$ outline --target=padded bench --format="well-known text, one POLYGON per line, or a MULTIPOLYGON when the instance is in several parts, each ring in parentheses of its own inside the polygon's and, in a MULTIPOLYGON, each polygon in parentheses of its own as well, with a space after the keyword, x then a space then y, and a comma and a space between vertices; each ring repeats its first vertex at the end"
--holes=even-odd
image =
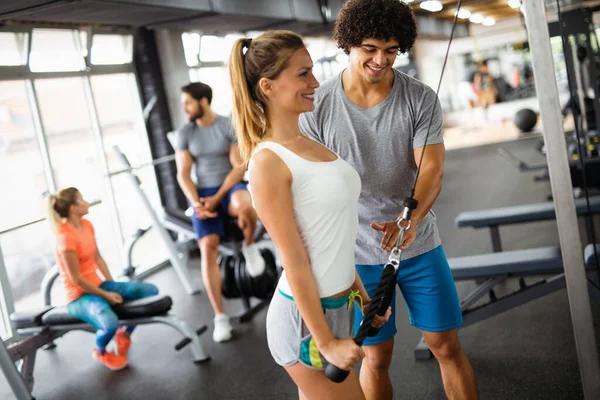
MULTIPOLYGON (((482 210, 467 211, 459 213, 455 219, 456 226, 460 228, 471 227, 476 229, 481 228, 490 228, 493 252, 503 251, 499 231, 499 226, 505 225, 536 222, 556 219, 554 202, 546 202, 544 203, 539 203, 498 208, 482 210)), ((578 216, 584 216, 588 215, 586 199, 576 199, 575 204, 576 212, 578 216)), ((600 196, 590 197, 590 214, 594 215, 600 213, 600 196)))
POLYGON ((473 280, 492 277, 509 275, 514 276, 529 276, 562 273, 563 268, 560 248, 555 246, 520 250, 452 258, 448 260, 455 280, 473 280))
MULTIPOLYGON (((492 226, 533 222, 556 219, 554 202, 545 202, 539 203, 498 208, 482 210, 460 212, 455 219, 456 226, 460 228, 465 227, 480 228, 492 226)), ((585 199, 576 199, 575 204, 577 215, 584 216, 588 214, 587 209, 587 204, 585 199)), ((600 196, 590 197, 590 208, 592 214, 600 213, 600 196)))
MULTIPOLYGON (((40 309, 30 312, 15 312, 10 315, 11 324, 23 339, 6 347, 4 343, 0 349, 0 365, 3 373, 13 388, 18 388, 21 397, 30 399, 34 381, 33 375, 37 349, 43 348, 54 348, 54 341, 72 330, 80 330, 92 332, 97 331, 94 327, 69 314, 66 307, 55 307, 48 305, 40 309), (17 370, 14 363, 20 360, 24 361, 17 370)), ((177 351, 189 344, 193 355, 193 361, 197 363, 211 360, 204 351, 199 340, 198 336, 206 330, 206 326, 202 327, 195 332, 184 322, 169 313, 172 306, 172 300, 169 296, 161 295, 153 296, 117 305, 112 307, 119 318, 119 326, 133 326, 158 323, 168 325, 176 330, 183 336, 183 340, 174 346, 177 351)), ((50 275, 57 273, 51 269, 50 275)), ((51 282, 55 279, 46 279, 51 282)))
MULTIPOLYGON (((467 280, 482 281, 471 293, 460 299, 463 321, 462 328, 492 317, 516 307, 562 289, 566 286, 560 247, 551 246, 531 249, 509 251, 453 258, 448 259, 454 279, 458 281, 467 280), (494 293, 494 287, 503 282, 509 277, 543 276, 541 275, 552 275, 547 278, 541 278, 533 284, 526 284, 523 279, 519 279, 519 289, 509 294, 499 297, 494 293), (473 306, 486 295, 490 297, 484 304, 473 306)), ((588 271, 596 268, 593 245, 587 245, 584 251, 585 266, 588 271)), ((415 359, 429 359, 432 355, 422 338, 414 351, 415 359)), ((600 289, 588 280, 588 288, 591 297, 600 303, 600 289)), ((600 244, 596 244, 596 248, 600 256, 600 244)))
MULTIPOLYGON (((460 299, 463 316, 463 328, 564 288, 566 285, 560 247, 546 247, 522 250, 502 251, 499 229, 499 225, 506 225, 542 221, 556 219, 554 202, 541 203, 498 208, 493 209, 461 212, 454 220, 458 227, 489 228, 491 234, 493 253, 487 254, 452 258, 448 260, 453 276, 455 280, 474 280, 479 284, 471 293, 460 299), (519 277, 519 290, 498 298, 493 288, 512 276, 519 277), (553 275, 546 279, 542 279, 533 284, 525 284, 524 276, 553 275), (486 295, 490 298, 485 304, 472 306, 486 295)), ((589 214, 586 199, 576 199, 575 206, 577 215, 582 216, 591 215, 600 213, 600 197, 591 197, 589 214)), ((587 245, 584 251, 585 268, 590 271, 596 268, 593 245, 587 245)), ((415 359, 427 359, 433 356, 422 338, 414 351, 415 359)), ((588 290, 591 297, 600 303, 600 289, 588 279, 588 290)), ((600 244, 596 244, 596 248, 600 256, 600 244)))
MULTIPOLYGON (((172 300, 169 296, 159 295, 153 296, 121 304, 114 306, 113 309, 120 320, 127 319, 144 318, 164 315, 168 313, 172 306, 172 300)), ((80 319, 75 317, 68 313, 66 306, 54 308, 43 314, 39 320, 42 325, 66 325, 83 323, 80 319)), ((18 325, 21 325, 14 313, 11 317, 11 322, 16 329, 18 325)), ((26 326, 19 326, 23 328, 26 326)))
MULTIPOLYGON (((22 329, 34 327, 76 324, 80 324, 84 322, 68 313, 66 306, 59 307, 47 306, 39 310, 28 312, 15 312, 10 315, 10 321, 12 326, 16 329, 22 329)), ((129 302, 114 306, 113 308, 119 319, 126 319, 152 317, 167 314, 173 304, 170 296, 158 295, 145 298, 129 302)))

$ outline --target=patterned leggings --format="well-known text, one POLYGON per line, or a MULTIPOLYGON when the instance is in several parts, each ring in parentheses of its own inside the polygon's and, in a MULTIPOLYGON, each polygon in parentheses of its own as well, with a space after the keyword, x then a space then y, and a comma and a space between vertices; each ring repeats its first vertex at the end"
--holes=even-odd
MULTIPOLYGON (((99 296, 85 293, 81 296, 67 305, 67 309, 70 314, 97 328, 96 339, 96 344, 97 348, 100 352, 104 352, 106 347, 117 331, 119 324, 117 316, 108 302, 103 298, 99 296)), ((152 284, 136 281, 121 282, 105 281, 99 286, 103 290, 117 293, 122 296, 124 302, 130 301, 158 294, 158 288, 152 284)), ((133 332, 133 327, 126 327, 129 333, 133 332)))

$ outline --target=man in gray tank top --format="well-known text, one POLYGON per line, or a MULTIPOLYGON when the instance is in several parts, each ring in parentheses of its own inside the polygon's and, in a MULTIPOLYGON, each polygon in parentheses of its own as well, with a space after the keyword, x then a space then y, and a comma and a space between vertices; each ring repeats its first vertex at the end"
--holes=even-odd
POLYGON ((231 339, 232 329, 228 318, 223 309, 221 290, 221 274, 217 263, 219 242, 224 233, 224 219, 229 216, 238 218, 238 224, 244 235, 245 242, 242 249, 250 276, 260 275, 265 267, 259 248, 253 241, 257 218, 248 190, 242 181, 245 171, 235 138, 230 119, 215 113, 211 110, 212 90, 208 85, 196 81, 181 88, 183 109, 189 117, 189 122, 176 132, 174 143, 177 165, 179 185, 195 211, 191 218, 201 252, 202 275, 209 299, 215 313, 213 338, 217 343, 231 339), (195 183, 192 177, 192 166, 194 166, 195 183))
MULTIPOLYGON (((434 91, 420 82, 392 68, 398 53, 409 51, 417 35, 414 17, 409 7, 403 2, 396 0, 349 0, 340 11, 334 29, 334 38, 350 59, 348 69, 321 84, 315 95, 315 111, 300 115, 301 130, 326 146, 350 163, 361 176, 362 189, 358 204, 359 224, 356 246, 357 270, 369 294, 373 296, 390 252, 400 233, 396 225, 403 208, 403 200, 410 195, 420 156, 424 155, 414 197, 420 202, 411 219, 412 225, 404 237, 402 259, 397 281, 407 305, 411 324, 421 330, 429 347, 439 362, 446 394, 451 399, 477 399, 477 390, 473 370, 460 345, 457 329, 462 323, 462 314, 454 281, 442 248, 434 214, 431 208, 441 189, 445 154, 442 133, 442 111, 434 91)), ((392 315, 377 336, 371 337, 364 342, 366 356, 361 367, 360 380, 367 399, 392 399, 392 386, 388 372, 393 350, 393 338, 396 332, 394 304, 392 300, 392 315)), ((359 326, 362 316, 357 314, 355 329, 359 326)))

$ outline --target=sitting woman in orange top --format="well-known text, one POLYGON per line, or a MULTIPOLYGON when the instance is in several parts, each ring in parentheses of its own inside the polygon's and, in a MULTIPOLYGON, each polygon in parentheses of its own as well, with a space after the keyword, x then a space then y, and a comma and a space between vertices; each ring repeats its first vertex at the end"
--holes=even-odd
POLYGON ((89 206, 77 189, 70 187, 60 191, 55 195, 48 195, 48 219, 56 236, 56 256, 66 295, 68 313, 96 327, 96 347, 93 352, 93 357, 112 370, 119 370, 127 365, 127 354, 130 344, 130 336, 134 327, 123 327, 119 329, 119 320, 110 306, 158 294, 158 289, 154 285, 137 281, 121 282, 114 281, 106 263, 98 251, 93 225, 88 220, 83 218, 88 212, 89 206), (117 354, 107 351, 106 347, 114 336, 117 344, 117 354))

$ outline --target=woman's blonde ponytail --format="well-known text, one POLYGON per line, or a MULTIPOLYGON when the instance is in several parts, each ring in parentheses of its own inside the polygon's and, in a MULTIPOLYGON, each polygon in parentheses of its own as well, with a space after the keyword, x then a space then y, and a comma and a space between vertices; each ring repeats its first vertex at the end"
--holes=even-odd
POLYGON ((242 158, 248 162, 256 145, 261 142, 270 128, 268 119, 267 98, 259 87, 259 82, 262 78, 276 79, 283 70, 287 67, 289 60, 294 52, 305 47, 301 36, 291 31, 268 31, 254 39, 238 39, 234 44, 229 62, 230 77, 233 95, 233 107, 232 118, 242 158))

